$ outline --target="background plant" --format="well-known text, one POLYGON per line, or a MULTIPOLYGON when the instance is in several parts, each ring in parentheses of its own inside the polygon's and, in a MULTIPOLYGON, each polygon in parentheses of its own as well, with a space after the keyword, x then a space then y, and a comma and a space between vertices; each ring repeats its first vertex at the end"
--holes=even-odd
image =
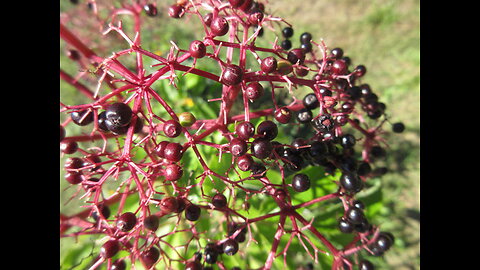
MULTIPOLYGON (((178 89, 188 89, 193 91, 198 90, 196 91, 204 90, 201 92, 197 92, 192 95, 185 95, 181 96, 183 91, 171 91, 174 89, 169 84, 168 77, 164 80, 159 80, 152 84, 152 88, 155 83, 159 83, 158 88, 156 86, 155 89, 161 93, 159 93, 161 97, 165 99, 168 104, 174 104, 175 111, 181 112, 188 110, 193 111, 195 116, 199 119, 213 119, 218 116, 218 113, 220 109, 219 103, 211 102, 205 102, 205 100, 217 98, 220 90, 219 84, 211 83, 211 80, 202 80, 197 76, 192 76, 188 75, 184 77, 185 81, 181 78, 176 81, 178 89), (194 98, 202 95, 203 95, 207 98, 203 99, 199 99, 195 100, 194 98), (202 109, 195 110, 196 106, 202 106, 202 109), (192 107, 188 107, 189 104, 196 104, 192 107), (183 108, 180 110, 176 108, 183 108), (204 91, 207 89, 209 91, 204 91)), ((230 163, 224 161, 227 160, 228 162, 228 154, 224 154, 220 162, 218 162, 218 151, 213 151, 207 152, 210 150, 214 150, 210 147, 205 147, 199 146, 205 153, 202 152, 202 156, 211 157, 207 162, 208 166, 213 171, 220 171, 225 170, 229 167, 230 163)), ((104 36, 98 35, 99 37, 92 36, 88 37, 93 39, 97 38, 98 44, 99 44, 97 50, 103 46, 113 51, 118 51, 122 50, 121 46, 117 49, 111 46, 117 46, 125 43, 121 38, 114 43, 107 43, 108 40, 104 36), (102 45, 102 44, 106 43, 108 44, 102 45)), ((154 39, 147 39, 146 37, 148 34, 143 35, 142 33, 142 49, 155 51, 154 50, 162 49, 167 53, 171 47, 171 43, 167 42, 162 43, 164 47, 163 49, 161 44, 152 44, 150 49, 147 47, 149 42, 143 42, 143 41, 148 40, 156 40, 154 39)), ((373 192, 371 194, 377 194, 377 197, 373 196, 374 198, 371 202, 367 203, 368 207, 367 215, 371 213, 372 217, 375 213, 375 201, 377 203, 378 209, 381 209, 381 203, 378 203, 381 199, 378 195, 379 193, 377 188, 377 193, 373 192)), ((251 106, 252 110, 256 109, 260 111, 263 109, 261 105, 257 108, 253 107, 257 104, 261 104, 268 105, 265 107, 272 107, 272 98, 267 94, 264 102, 254 101, 251 106)), ((194 39, 199 39, 197 38, 185 36, 186 41, 182 44, 182 40, 174 40, 179 48, 188 48, 189 42, 194 39)), ((275 139, 279 141, 290 144, 292 137, 289 136, 288 132, 280 132, 280 136, 275 139)), ((287 91, 283 91, 284 96, 280 96, 282 91, 279 90, 280 93, 275 92, 276 96, 280 102, 285 102, 285 104, 290 104, 287 102, 290 93, 287 91)), ((202 67, 200 59, 196 64, 196 68, 209 71, 213 74, 219 74, 218 69, 213 68, 210 70, 211 66, 202 67)), ((331 210, 333 211, 325 214, 326 217, 330 217, 330 226, 332 230, 338 231, 333 224, 336 217, 333 216, 335 211, 331 210)), ((62 101, 65 104, 82 104, 76 96, 74 101, 68 103, 68 97, 62 93, 62 101)), ((189 164, 182 164, 184 168, 188 168, 193 171, 198 168, 198 162, 192 162, 189 164), (195 166, 190 168, 189 166, 195 166)), ((74 134, 78 134, 83 131, 74 129, 79 127, 69 124, 68 127, 68 133, 74 134)), ((148 156, 148 151, 143 151, 146 153, 138 153, 142 151, 138 151, 133 157, 137 158, 141 161, 147 154, 148 156)), ((329 232, 327 228, 329 223, 325 220, 323 224, 317 224, 322 227, 322 233, 329 234, 329 232)), ((222 135, 217 137, 212 138, 213 143, 222 144, 225 140, 222 135)), ((319 257, 320 263, 330 264, 329 258, 327 255, 325 259, 319 252, 319 257)), ((162 107, 153 107, 156 105, 153 105, 152 108, 159 117, 165 117, 166 114, 162 115, 162 112, 158 112, 162 107)), ((158 69, 154 67, 149 70, 148 64, 155 64, 156 62, 151 63, 144 63, 144 66, 147 71, 146 73, 147 75, 149 71, 153 72, 158 69)), ((118 187, 113 183, 109 183, 105 182, 102 186, 102 190, 107 192, 108 188, 108 184, 112 184, 112 188, 118 187)), ((109 141, 108 146, 113 145, 113 149, 114 149, 123 143, 122 139, 116 139, 117 146, 109 141)), ((318 191, 315 188, 319 189, 324 188, 328 188, 328 185, 317 185, 319 186, 312 185, 312 192, 318 191)), ((312 195, 316 197, 322 194, 326 194, 333 191, 335 186, 331 185, 332 190, 322 191, 318 194, 312 195)), ((189 198, 195 199, 195 195, 202 194, 197 191, 196 192, 192 190, 189 194, 189 198)), ((124 16, 126 17, 122 17, 123 25, 126 29, 129 16, 124 16)), ((203 186, 209 191, 208 189, 213 190, 214 186, 208 186, 208 181, 205 181, 203 186)), ((249 253, 255 253, 255 249, 253 243, 249 248, 249 253), (253 251, 250 250, 253 248, 253 251)), ((94 260, 94 256, 84 256, 88 258, 84 260, 84 262, 94 260)), ((267 42, 264 44, 269 44, 268 41, 269 33, 267 30, 264 37, 267 42)), ((135 61, 133 60, 130 64, 131 70, 135 70, 135 61)), ((182 28, 180 23, 175 26, 170 26, 175 30, 182 28)), ((85 74, 86 74, 95 70, 95 67, 89 67, 85 74)), ((301 89, 299 91, 295 90, 295 94, 299 92, 299 97, 301 99, 305 93, 300 93, 301 89)), ((282 27, 278 27, 275 35, 279 36, 282 27)), ((117 209, 111 208, 112 213, 118 213, 122 212, 117 209)), ((300 245, 294 246, 293 241, 292 244, 291 249, 297 248, 301 249, 300 245)), ((185 180, 186 176, 185 175, 176 183, 182 184, 181 180, 185 180)), ((252 204, 250 209, 254 209, 258 208, 258 205, 252 204)), ((343 241, 340 239, 336 240, 334 236, 332 236, 335 242, 341 243, 343 241)), ((95 89, 96 81, 92 81, 92 89, 95 89)), ((230 259, 234 259, 235 256, 229 257, 223 256, 226 260, 230 259)), ((278 267, 282 267, 282 260, 275 260, 279 262, 278 267)), ((126 57, 121 59, 125 62, 127 66, 128 60, 126 57)), ((75 200, 71 200, 69 204, 71 207, 75 202, 75 200)), ((68 86, 62 88, 62 92, 64 91, 67 92, 68 86)), ((139 205, 134 203, 131 205, 134 209, 139 205)), ((313 213, 312 216, 315 216, 318 221, 318 213, 313 213)), ((339 238, 345 238, 345 236, 341 234, 337 234, 339 238)), ((98 146, 99 148, 103 147, 101 139, 98 146)), ((86 130, 91 131, 93 127, 89 126, 86 130)), ((275 173, 272 169, 268 171, 269 174, 275 173)), ((267 239, 272 237, 268 237, 268 232, 264 232, 267 239)), ((90 29, 94 28, 98 25, 92 24, 90 29)), ((267 178, 275 178, 274 175, 269 175, 267 178)), ((115 35, 108 34, 107 37, 115 37, 115 35)), ((81 146, 85 143, 77 140, 81 146)), ((302 198, 302 201, 308 201, 308 198, 302 198)), ((102 239, 97 242, 103 243, 105 239, 102 239)), ((88 25, 82 29, 89 30, 88 25)), ((288 128, 284 131, 292 130, 291 126, 288 128)), ((275 222, 272 222, 272 227, 275 228, 275 222)), ((92 102, 87 99, 83 103, 92 102)), ((201 32, 196 32, 197 34, 202 32, 202 28, 198 29, 201 32)), ((76 70, 71 71, 73 72, 78 71, 78 67, 75 67, 76 70)), ((79 154, 77 153, 78 156, 82 156, 86 153, 79 154)), ((309 173, 308 168, 305 168, 307 174, 309 173)), ((262 41, 259 37, 258 45, 262 41)), ((80 147, 82 149, 88 149, 88 147, 80 147)), ((261 236, 262 232, 255 232, 261 236)), ((93 248, 97 250, 100 248, 98 246, 93 248)), ((287 263, 295 264, 295 262, 290 262, 289 263, 287 259, 287 263)), ((264 209, 259 209, 260 212, 266 210, 264 209)), ((118 176, 122 179, 122 173, 118 176)), ((128 201, 124 205, 130 205, 128 201)), ((256 216, 257 213, 253 213, 252 216, 256 216)), ((241 105, 240 108, 236 108, 241 112, 241 105)), ((204 198, 199 195, 198 199, 204 198)), ((189 159, 185 159, 181 161, 188 161, 189 159)), ((262 257, 261 255, 258 255, 258 259, 262 257)), ((83 76, 82 79, 86 78, 88 76, 83 76)), ((148 57, 144 60, 148 62, 148 57)), ((322 244, 316 243, 320 247, 322 244)), ((265 47, 270 46, 271 48, 271 45, 265 45, 265 47)), ((82 18, 82 16, 77 16, 78 18, 82 18)), ((282 128, 282 125, 279 125, 279 128, 282 128)), ((75 12, 79 12, 78 8, 75 12)), ((86 8, 83 12, 87 12, 86 8)), ((108 56, 108 52, 104 55, 108 56)), ((336 235, 333 231, 332 235, 336 235)), ((205 244, 201 244, 202 248, 205 244)), ((145 33, 148 33, 148 27, 147 30, 145 33)), ((134 59, 134 56, 129 58, 134 59)), ((75 212, 75 209, 70 211, 75 212)), ((314 175, 308 174, 311 176, 316 176, 314 175)), ((306 215, 305 212, 301 214, 306 215)), ((235 109, 233 106, 232 111, 235 109)), ((160 11, 159 14, 163 14, 160 11)), ((160 26, 154 26, 158 28, 160 26)), ((166 29, 162 27, 162 30, 166 29)), ((83 69, 84 72, 87 69, 83 69)), ((68 189, 72 191, 72 188, 68 189)), ((375 190, 374 188, 369 190, 375 190)), ((132 202, 135 202, 134 198, 132 202)), ((338 202, 336 206, 339 206, 338 202)), ((174 240, 169 240, 169 242, 172 241, 174 240)), ((255 256, 249 256, 252 257, 257 257, 255 256)), ((132 37, 134 35, 129 35, 132 37)), ((162 53, 157 53, 160 55, 162 53)), ((78 200, 77 202, 81 204, 78 200)), ((92 253, 93 255, 96 251, 92 253)), ((196 26, 192 26, 193 28, 196 26)), ((168 29, 164 31, 168 31, 168 29)), ((74 209, 73 207, 70 209, 74 209)), ((247 214, 251 214, 250 212, 247 214)), ((109 221, 113 221, 112 219, 109 221)), ((189 252, 192 253, 193 251, 189 252)), ((86 238, 82 236, 81 237, 86 238)))

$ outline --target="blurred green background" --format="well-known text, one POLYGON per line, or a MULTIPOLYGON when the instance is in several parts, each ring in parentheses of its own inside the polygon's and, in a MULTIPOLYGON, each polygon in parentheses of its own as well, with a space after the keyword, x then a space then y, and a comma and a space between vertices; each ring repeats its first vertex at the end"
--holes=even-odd
MULTIPOLYGON (((385 254, 384 259, 374 260, 378 269, 420 269, 419 223, 420 215, 419 192, 420 181, 419 146, 420 48, 420 4, 418 0, 382 0, 360 1, 348 0, 326 1, 307 1, 275 0, 267 3, 267 12, 281 17, 293 25, 295 32, 292 42, 294 47, 299 45, 298 37, 303 31, 311 32, 315 41, 323 39, 329 48, 341 47, 352 60, 353 64, 364 64, 368 71, 364 79, 387 105, 387 112, 392 122, 402 121, 406 126, 405 133, 388 136, 390 147, 390 154, 384 162, 391 172, 381 178, 382 194, 385 206, 375 218, 374 223, 381 225, 383 231, 391 231, 396 237, 395 247, 385 254)), ((200 38, 200 26, 187 21, 171 21, 162 10, 170 2, 156 1, 159 8, 159 16, 154 18, 144 17, 143 49, 166 53, 170 45, 169 40, 173 40, 181 47, 186 48, 191 40, 200 38), (164 27, 168 20, 169 26, 164 27)), ((68 104, 81 103, 78 97, 71 97, 67 94, 71 89, 61 83, 62 100, 68 104)), ((274 34, 266 30, 264 37, 258 40, 259 45, 268 46, 274 34)), ((60 1, 61 12, 69 12, 73 5, 68 1, 60 1)), ((79 67, 62 64, 62 68, 73 74, 79 67)), ((125 42, 118 42, 115 48, 108 48, 113 50, 124 48, 125 42)), ((106 41, 94 36, 88 36, 92 40, 98 38, 101 47, 106 41)), ((62 192, 62 198, 66 198, 74 191, 62 192)), ((66 63, 64 53, 60 52, 62 63, 66 63)), ((67 212, 71 209, 61 206, 61 210, 67 212)), ((85 1, 79 1, 85 11, 85 1)), ((65 50, 65 44, 61 42, 61 49, 65 50)), ((80 16, 71 21, 84 19, 80 16)), ((62 184, 61 191, 66 187, 62 184)), ((280 27, 275 32, 279 33, 280 27)))

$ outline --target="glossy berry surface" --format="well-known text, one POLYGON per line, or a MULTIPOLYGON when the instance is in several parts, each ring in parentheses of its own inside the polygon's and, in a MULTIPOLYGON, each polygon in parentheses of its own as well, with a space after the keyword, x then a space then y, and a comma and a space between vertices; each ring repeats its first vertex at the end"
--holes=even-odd
POLYGON ((212 199, 212 203, 215 207, 220 208, 222 208, 226 206, 227 204, 227 199, 225 195, 219 193, 219 194, 214 195, 214 197, 212 199))
POLYGON ((238 124, 235 129, 235 132, 239 138, 243 140, 247 140, 252 137, 255 133, 255 126, 250 122, 246 121, 238 124))
POLYGON ((189 51, 193 58, 203 58, 206 54, 206 47, 204 43, 202 41, 198 40, 195 40, 190 43, 189 51))
POLYGON ((229 147, 231 155, 238 157, 243 155, 247 152, 248 148, 247 143, 243 140, 238 138, 234 138, 230 143, 229 147))
POLYGON ((226 66, 221 78, 221 82, 226 85, 230 86, 239 84, 242 81, 243 77, 243 72, 242 68, 236 65, 231 64, 226 66))
POLYGON ((256 100, 263 96, 264 92, 264 88, 263 87, 260 83, 256 82, 253 82, 248 84, 245 90, 245 94, 247 98, 253 101, 254 100, 256 100))
POLYGON ((183 146, 178 143, 168 143, 165 147, 163 153, 164 158, 174 162, 180 161, 183 155, 183 146))
POLYGON ((130 212, 126 212, 121 215, 120 215, 118 219, 117 218, 116 226, 120 231, 125 232, 129 231, 132 229, 133 229, 137 222, 137 219, 134 213, 130 212))
POLYGON ((229 30, 229 25, 228 21, 223 17, 219 16, 217 17, 212 19, 210 26, 211 31, 214 36, 223 36, 227 34, 229 30))
POLYGON ((274 116, 275 120, 279 122, 280 123, 285 124, 289 122, 292 116, 292 113, 290 109, 286 107, 281 107, 276 110, 275 109, 274 116))
POLYGON ((120 245, 118 241, 116 240, 109 240, 103 244, 100 250, 100 256, 102 256, 104 258, 110 258, 117 254, 120 249, 120 245))
POLYGON ((242 171, 246 171, 250 170, 251 167, 254 162, 251 156, 247 155, 244 155, 237 158, 237 164, 238 168, 242 171))
POLYGON ((270 156, 271 153, 273 149, 273 147, 270 141, 264 138, 257 138, 252 142, 251 149, 252 155, 260 159, 264 159, 270 156))
POLYGON ((373 264, 373 262, 372 264, 369 260, 365 260, 365 259, 361 261, 360 262, 358 266, 358 269, 361 270, 374 270, 375 268, 373 264))
POLYGON ((151 231, 155 231, 158 229, 159 223, 159 217, 155 215, 150 215, 144 219, 143 224, 145 228, 151 231))
POLYGON ((235 240, 231 239, 227 239, 223 244, 223 251, 226 255, 231 256, 237 253, 239 248, 239 247, 238 243, 235 240))
POLYGON ((160 251, 155 247, 151 247, 145 251, 144 252, 141 256, 141 258, 143 262, 146 266, 147 268, 151 268, 158 260, 160 256, 160 251))
POLYGON ((283 37, 288 38, 292 37, 294 33, 294 31, 292 27, 286 27, 282 29, 282 33, 283 37))
POLYGON ((179 204, 178 206, 178 201, 176 197, 165 197, 161 199, 159 206, 161 211, 167 214, 172 213, 177 211, 179 204))
POLYGON ((182 167, 176 164, 170 164, 166 166, 164 172, 165 179, 168 181, 176 181, 180 179, 183 175, 183 171, 182 167))
POLYGON ((91 111, 87 110, 82 110, 80 111, 75 111, 70 114, 70 116, 73 122, 78 125, 81 126, 85 126, 93 122, 94 118, 93 114, 91 111))
POLYGON ((185 209, 185 216, 187 220, 193 221, 197 221, 200 217, 201 212, 201 208, 198 206, 193 204, 189 204, 185 209))
POLYGON ((132 118, 132 110, 127 104, 119 102, 120 103, 116 103, 112 104, 106 109, 105 114, 106 119, 110 122, 112 126, 117 127, 121 127, 125 126, 129 124, 132 118))
POLYGON ((355 207, 351 207, 346 211, 345 215, 346 219, 351 223, 355 225, 355 224, 359 224, 365 221, 366 218, 365 217, 363 210, 359 209, 355 207))
POLYGON ((269 120, 264 120, 266 121, 262 121, 257 127, 257 134, 264 138, 268 140, 272 140, 277 137, 278 133, 278 129, 277 125, 273 122, 269 120))
POLYGON ((277 68, 277 60, 273 56, 269 56, 269 57, 264 58, 261 63, 261 70, 266 73, 270 73, 274 72, 277 68))
POLYGON ((339 220, 338 225, 339 230, 343 233, 352 233, 354 230, 354 225, 343 217, 342 216, 339 220))
POLYGON ((303 192, 309 189, 310 189, 310 181, 309 177, 305 174, 295 174, 292 180, 292 187, 295 191, 299 192, 303 192))
POLYGON ((311 110, 318 108, 320 104, 317 97, 314 93, 310 93, 306 95, 305 95, 303 99, 302 98, 302 103, 306 109, 311 110))
POLYGON ((167 121, 163 124, 163 131, 166 136, 172 138, 178 137, 181 133, 182 131, 182 127, 180 123, 172 119, 167 121))
POLYGON ((344 172, 341 176, 340 178, 340 182, 341 186, 346 190, 344 191, 356 193, 360 191, 363 187, 363 183, 362 180, 356 175, 357 174, 344 172))

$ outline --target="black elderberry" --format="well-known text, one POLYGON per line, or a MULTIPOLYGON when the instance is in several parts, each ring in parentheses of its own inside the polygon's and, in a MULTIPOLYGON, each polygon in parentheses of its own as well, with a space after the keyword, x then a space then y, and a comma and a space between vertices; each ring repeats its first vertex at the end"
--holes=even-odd
POLYGON ((257 126, 257 134, 261 136, 265 139, 270 141, 274 139, 278 134, 278 129, 277 125, 273 122, 269 120, 266 120, 262 122, 257 126))
POLYGON ((300 35, 300 43, 303 44, 307 44, 307 43, 309 44, 312 39, 312 35, 308 32, 305 32, 300 35))
POLYGON ((282 33, 283 37, 288 38, 292 37, 294 33, 294 32, 293 28, 289 27, 286 27, 282 29, 282 33))
POLYGON ((401 133, 405 130, 405 126, 402 122, 399 122, 392 124, 392 131, 396 133, 401 133))
POLYGON ((280 45, 282 49, 287 50, 291 49, 292 45, 291 41, 287 39, 286 39, 282 41, 280 45))
POLYGON ((297 121, 304 124, 308 123, 312 120, 313 116, 312 111, 308 109, 304 108, 303 108, 299 110, 297 114, 297 121))
POLYGON ((363 181, 359 178, 353 173, 343 172, 340 178, 340 183, 342 187, 343 187, 345 191, 355 193, 359 192, 363 187, 363 181))
POLYGON ((326 114, 324 114, 312 120, 311 122, 314 128, 321 132, 327 132, 331 130, 334 126, 334 122, 331 116, 326 114))
POLYGON ((316 95, 313 93, 309 93, 303 98, 302 102, 305 108, 311 110, 312 110, 319 107, 320 104, 318 100, 316 95))
POLYGON ((223 250, 226 255, 231 256, 237 253, 239 247, 237 242, 236 241, 232 239, 227 239, 223 244, 223 250))
POLYGON ((309 177, 305 174, 297 174, 293 177, 292 182, 292 187, 295 191, 299 192, 303 192, 309 189, 310 187, 310 181, 309 177))
POLYGON ((201 212, 201 208, 198 206, 193 204, 189 204, 185 209, 185 215, 186 219, 191 221, 195 221, 199 219, 201 212))
POLYGON ((93 114, 94 113, 89 110, 83 110, 79 111, 75 111, 70 114, 72 121, 77 125, 81 126, 85 126, 93 122, 94 118, 93 114))
POLYGON ((116 102, 118 103, 111 104, 106 110, 106 116, 105 114, 106 121, 110 122, 111 126, 116 127, 122 127, 127 125, 130 123, 132 116, 132 111, 130 107, 126 104, 121 102, 116 102))
POLYGON ((343 217, 341 217, 338 222, 338 226, 339 230, 343 233, 352 233, 354 230, 354 225, 343 217))

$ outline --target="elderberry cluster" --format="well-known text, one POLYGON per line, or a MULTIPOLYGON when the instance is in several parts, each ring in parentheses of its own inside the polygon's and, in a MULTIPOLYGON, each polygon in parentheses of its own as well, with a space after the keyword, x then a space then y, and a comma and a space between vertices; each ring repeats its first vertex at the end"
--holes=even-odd
MULTIPOLYGON (((87 210, 72 216, 61 215, 61 237, 95 234, 106 236, 90 269, 106 264, 109 269, 124 269, 139 262, 148 270, 161 264, 170 269, 172 262, 180 262, 182 269, 237 269, 241 268, 226 263, 231 256, 245 256, 247 247, 254 242, 262 222, 272 217, 281 217, 274 238, 264 249, 268 252, 262 269, 271 269, 279 251, 280 239, 284 234, 306 237, 301 231, 308 230, 324 245, 314 248, 332 256, 332 269, 353 269, 356 262, 358 269, 375 269, 363 255, 381 256, 393 246, 395 237, 366 219, 367 206, 355 196, 368 187, 368 179, 386 174, 387 168, 379 162, 388 154, 382 139, 388 123, 395 134, 405 131, 404 123, 390 123, 386 106, 363 79, 367 70, 363 65, 353 66, 341 48, 328 49, 324 43, 316 43, 310 32, 300 34, 300 46, 292 47, 293 28, 267 12, 263 2, 250 0, 204 1, 199 0, 185 1, 179 0, 160 11, 155 4, 144 1, 126 4, 111 14, 129 14, 135 17, 136 28, 141 28, 140 16, 156 17, 162 12, 174 19, 198 18, 205 30, 205 35, 190 42, 188 48, 173 47, 167 58, 142 49, 139 35, 127 40, 131 48, 105 58, 94 55, 91 50, 62 25, 61 36, 72 48, 66 54, 72 61, 81 62, 84 56, 96 64, 99 82, 121 83, 108 91, 94 93, 64 73, 62 78, 92 99, 90 103, 71 105, 62 104, 61 113, 67 116, 60 126, 60 149, 64 159, 64 178, 72 186, 77 186, 87 210), (169 80, 175 86, 176 72, 191 73, 221 85, 221 109, 215 119, 199 119, 191 112, 180 112, 151 86, 158 80, 169 80), (355 236, 351 244, 338 249, 301 215, 300 209, 321 204, 328 200, 344 205, 338 221, 338 232, 355 236), (314 179, 304 170, 313 167, 327 176, 335 177, 336 189, 330 194, 295 205, 291 197, 319 187, 319 179, 314 179), (162 66, 151 74, 146 74, 138 57, 136 75, 122 64, 121 58, 132 54, 151 58, 162 66), (276 208, 262 215, 251 217, 238 212, 248 209, 251 196, 274 203, 276 208), (278 28, 283 41, 270 47, 257 47, 255 42, 267 25, 278 28), (225 155, 232 159, 225 173, 215 168, 199 150, 199 146, 213 148, 220 159, 225 155), (292 103, 284 105, 277 101, 272 88, 287 88, 294 98, 292 103), (259 111, 247 110, 250 104, 259 102, 271 90, 272 95, 271 107, 259 111), (206 71, 195 64, 209 58, 219 64, 217 73, 206 71), (214 188, 207 194, 203 192, 209 180, 222 182, 224 189, 214 188), (235 62, 231 55, 221 56, 223 46, 239 53, 239 61, 235 62), (235 102, 244 106, 245 112, 235 115, 232 106, 235 102), (217 233, 213 236, 199 230, 206 223, 217 233), (307 89, 308 93, 298 100, 295 96, 297 87, 307 89), (246 194, 241 210, 235 205, 239 193, 246 194), (175 246, 167 240, 177 236, 183 240, 181 245, 175 246), (89 132, 70 134, 72 124, 89 132), (279 171, 281 179, 271 179, 268 171, 279 171), (246 61, 245 53, 252 53, 257 61, 252 63, 246 61), (115 81, 110 75, 114 72, 124 79, 115 81), (223 140, 220 144, 210 134, 220 135, 223 140), (192 170, 190 165, 199 162, 199 171, 192 170), (291 220, 294 228, 286 228, 286 220, 291 220), (108 184, 116 187, 106 196, 108 184), (258 188, 252 188, 245 184, 257 183, 258 188), (172 229, 165 233, 162 229, 171 225, 172 229), (359 261, 357 255, 365 250, 359 261)), ((120 24, 111 23, 108 30, 126 36, 120 24)), ((89 4, 90 10, 98 10, 96 1, 89 4)))

